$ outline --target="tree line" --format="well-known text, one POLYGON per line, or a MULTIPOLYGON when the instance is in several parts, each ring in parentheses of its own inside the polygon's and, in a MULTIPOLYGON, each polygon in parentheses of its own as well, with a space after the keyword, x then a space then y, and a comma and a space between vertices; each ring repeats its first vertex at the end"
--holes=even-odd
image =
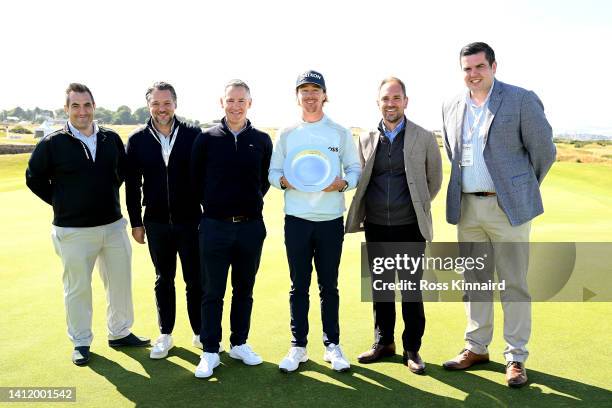
MULTIPOLYGON (((127 105, 121 105, 114 111, 101 107, 96 107, 95 117, 99 123, 103 124, 118 125, 125 125, 144 124, 149 118, 149 109, 145 106, 132 111, 127 105)), ((18 107, 13 109, 0 111, 0 121, 5 121, 10 117, 18 118, 19 121, 26 121, 34 123, 43 123, 47 118, 56 119, 68 119, 63 108, 52 110, 47 110, 37 107, 33 109, 25 109, 18 107)), ((180 118, 180 119, 196 126, 201 126, 199 121, 186 118, 180 118)))

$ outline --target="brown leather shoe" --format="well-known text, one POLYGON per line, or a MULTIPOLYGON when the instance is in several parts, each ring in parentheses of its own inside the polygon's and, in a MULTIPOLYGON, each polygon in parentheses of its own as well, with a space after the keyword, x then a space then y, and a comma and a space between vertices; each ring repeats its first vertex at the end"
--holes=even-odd
POLYGON ((403 356, 403 362, 409 369, 412 373, 419 374, 423 374, 425 371, 425 364, 421 358, 418 352, 408 351, 404 351, 403 356))
POLYGON ((476 364, 480 364, 489 362, 489 354, 477 354, 472 352, 467 349, 463 349, 456 357, 450 360, 443 363, 443 367, 448 370, 462 370, 470 367, 476 364))
POLYGON ((372 348, 362 353, 358 357, 358 362, 366 364, 375 362, 381 359, 381 358, 395 355, 396 348, 394 343, 386 345, 381 345, 376 343, 372 345, 372 348))
POLYGON ((506 370, 506 379, 508 386, 515 388, 519 388, 523 386, 527 383, 528 378, 527 377, 526 370, 523 363, 519 362, 512 361, 507 363, 506 370))

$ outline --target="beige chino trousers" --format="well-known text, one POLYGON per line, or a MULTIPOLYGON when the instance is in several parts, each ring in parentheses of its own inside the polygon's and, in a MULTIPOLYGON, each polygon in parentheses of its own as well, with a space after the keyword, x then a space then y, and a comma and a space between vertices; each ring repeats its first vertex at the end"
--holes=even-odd
MULTIPOLYGON (((530 299, 527 284, 527 273, 529 262, 528 244, 531 225, 531 221, 514 227, 510 224, 506 215, 499 206, 496 196, 481 197, 470 194, 462 194, 460 220, 458 224, 458 242, 488 242, 494 255, 494 268, 500 281, 504 280, 507 288, 500 294, 504 317, 504 337, 506 344, 504 355, 506 361, 524 362, 528 356, 527 344, 531 333, 531 301, 517 301, 517 299, 530 299)), ((466 301, 464 304, 468 321, 465 333, 466 349, 481 355, 487 353, 493 336, 493 303, 485 301, 474 302, 466 301)), ((493 280, 493 267, 490 271, 493 280)))
POLYGON ((93 340, 92 327, 92 273, 97 259, 99 272, 106 291, 108 339, 113 340, 129 335, 133 320, 133 309, 131 287, 131 260, 132 250, 126 230, 127 221, 123 218, 110 224, 95 227, 77 228, 52 226, 52 238, 56 252, 61 259, 64 267, 63 276, 64 296, 68 336, 75 346, 89 346, 93 340))

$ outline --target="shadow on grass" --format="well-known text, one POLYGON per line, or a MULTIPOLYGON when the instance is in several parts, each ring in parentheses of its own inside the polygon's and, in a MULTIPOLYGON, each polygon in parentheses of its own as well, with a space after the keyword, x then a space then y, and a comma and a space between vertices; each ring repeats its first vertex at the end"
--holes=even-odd
MULTIPOLYGON (((427 375, 468 394, 465 401, 421 390, 372 369, 354 365, 348 373, 336 373, 329 368, 312 361, 302 364, 298 372, 289 374, 280 374, 277 364, 265 361, 262 365, 254 367, 245 366, 242 362, 231 359, 225 352, 221 356, 221 364, 210 379, 198 379, 192 374, 199 360, 199 354, 176 346, 171 352, 169 360, 150 360, 148 349, 126 349, 120 351, 139 362, 149 377, 125 369, 115 362, 99 355, 94 355, 89 366, 95 372, 104 377, 114 385, 119 393, 139 407, 156 407, 201 406, 216 407, 230 406, 267 407, 271 406, 304 407, 349 406, 357 407, 434 406, 504 406, 517 404, 521 406, 543 405, 548 406, 610 403, 610 391, 531 370, 528 373, 533 384, 520 390, 512 389, 469 372, 447 372, 441 366, 428 364, 427 375), (564 395, 545 393, 540 384, 555 391, 564 395), (175 363, 176 357, 184 361, 188 368, 175 363)), ((480 368, 503 373, 504 366, 497 363, 490 363, 480 368)), ((401 363, 401 358, 397 356, 387 361, 401 363)), ((406 370, 406 378, 409 382, 413 375, 406 370)))
POLYGON ((520 389, 511 389, 505 385, 505 365, 495 362, 490 362, 486 364, 475 366, 467 371, 447 371, 441 365, 428 364, 428 375, 437 380, 462 391, 468 395, 464 402, 468 406, 518 406, 522 407, 535 406, 609 406, 612 400, 612 392, 605 389, 537 371, 527 368, 529 383, 520 389), (504 385, 476 375, 479 371, 497 372, 504 381, 504 385))

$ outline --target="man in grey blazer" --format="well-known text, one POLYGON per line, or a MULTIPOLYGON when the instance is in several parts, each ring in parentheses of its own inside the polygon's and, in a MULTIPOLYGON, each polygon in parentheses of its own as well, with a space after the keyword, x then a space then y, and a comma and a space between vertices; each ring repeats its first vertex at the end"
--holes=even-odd
MULTIPOLYGON (((359 141, 359 155, 363 172, 347 216, 346 233, 365 230, 366 242, 411 242, 409 250, 411 256, 420 257, 425 248, 425 241, 431 241, 433 236, 431 202, 440 189, 442 180, 442 168, 439 147, 432 132, 427 131, 407 119, 404 114, 408 101, 404 83, 398 78, 390 77, 383 80, 379 87, 378 105, 383 117, 379 125, 378 131, 362 135, 359 141)), ((425 326, 425 318, 421 293, 402 299, 402 315, 405 326, 402 337, 404 362, 413 373, 422 374, 426 368, 418 352, 425 326)), ((395 354, 394 332, 396 312, 393 296, 387 301, 373 294, 375 338, 372 348, 361 354, 357 359, 362 363, 371 363, 395 354)), ((423 268, 419 268, 410 279, 420 280, 423 268)), ((395 276, 388 276, 389 281, 394 281, 395 276)))
MULTIPOLYGON (((520 387, 527 383, 527 377, 524 363, 528 356, 527 345, 531 329, 531 308, 526 277, 528 266, 528 242, 532 218, 544 212, 539 187, 555 160, 556 151, 552 138, 552 130, 545 116, 543 105, 535 93, 495 80, 496 63, 493 49, 485 43, 477 42, 464 46, 460 53, 460 62, 468 90, 443 105, 443 133, 445 145, 451 165, 451 174, 447 195, 447 221, 458 226, 458 241, 463 242, 479 242, 491 249, 495 256, 494 265, 500 281, 505 281, 506 289, 500 294, 504 313, 504 337, 507 343, 504 353, 506 363, 506 379, 509 386, 520 387)), ((464 298, 468 323, 465 334, 465 348, 453 359, 443 364, 445 369, 458 370, 489 361, 488 349, 493 333, 493 304, 489 301, 477 301, 467 292, 464 298)), ((492 266, 489 270, 492 279, 492 266)))

